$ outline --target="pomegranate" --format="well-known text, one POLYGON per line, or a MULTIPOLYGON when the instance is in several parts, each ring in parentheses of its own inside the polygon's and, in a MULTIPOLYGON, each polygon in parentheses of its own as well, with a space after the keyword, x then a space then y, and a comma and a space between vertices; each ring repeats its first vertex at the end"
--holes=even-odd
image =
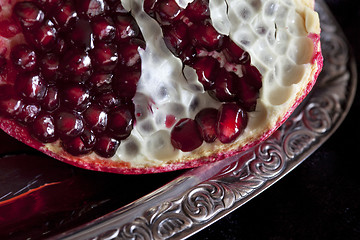
POLYGON ((198 166, 205 163, 216 161, 245 150, 265 139, 281 125, 312 88, 322 67, 319 37, 320 30, 318 16, 313 10, 313 0, 304 0, 291 3, 287 1, 261 1, 261 8, 246 1, 218 1, 210 4, 208 0, 121 0, 70 0, 58 1, 30 0, 0 1, 0 127, 13 137, 59 160, 88 169, 128 174, 154 173, 198 166))

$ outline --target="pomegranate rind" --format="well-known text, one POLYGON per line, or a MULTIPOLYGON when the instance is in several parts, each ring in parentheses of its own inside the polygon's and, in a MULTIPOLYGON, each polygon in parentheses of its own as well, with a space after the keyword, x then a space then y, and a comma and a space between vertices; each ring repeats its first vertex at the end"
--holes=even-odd
MULTIPOLYGON (((34 139, 26 128, 13 120, 0 116, 0 128, 9 135, 26 144, 56 159, 75 166, 91 170, 124 174, 144 174, 164 172, 196 167, 209 163, 221 160, 247 150, 252 147, 264 141, 276 131, 288 118, 309 93, 313 87, 322 68, 323 62, 323 58, 321 54, 320 39, 320 28, 316 21, 314 26, 312 26, 313 31, 308 36, 313 42, 314 48, 311 63, 311 72, 308 78, 303 80, 300 89, 288 105, 283 112, 277 114, 278 117, 270 124, 264 128, 259 130, 248 138, 233 144, 219 144, 217 141, 217 147, 216 151, 205 151, 202 149, 196 150, 189 155, 185 155, 180 159, 172 161, 170 160, 161 164, 155 165, 146 164, 139 166, 132 166, 130 162, 123 161, 118 159, 116 160, 99 157, 94 154, 83 156, 73 156, 63 150, 60 145, 59 141, 49 144, 44 144, 34 139)), ((313 8, 314 4, 313 0, 296 0, 296 5, 313 8)), ((7 42, 0 38, 0 50, 5 46, 6 49, 7 42)), ((0 13, 0 17, 3 16, 4 12, 0 13)), ((18 42, 22 42, 20 37, 18 42)))

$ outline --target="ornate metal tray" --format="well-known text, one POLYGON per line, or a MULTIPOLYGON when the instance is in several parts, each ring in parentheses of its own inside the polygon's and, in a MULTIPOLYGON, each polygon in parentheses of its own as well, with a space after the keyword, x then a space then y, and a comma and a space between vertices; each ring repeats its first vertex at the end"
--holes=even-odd
POLYGON ((303 161, 328 139, 341 123, 349 110, 355 94, 357 77, 355 62, 350 52, 345 38, 324 2, 319 0, 316 6, 321 18, 322 34, 322 45, 324 57, 324 68, 313 91, 286 123, 275 132, 268 140, 244 153, 227 159, 223 161, 188 171, 163 187, 132 203, 87 224, 56 236, 52 239, 92 239, 96 240, 125 239, 182 239, 190 236, 223 217, 241 206, 278 181, 303 161))

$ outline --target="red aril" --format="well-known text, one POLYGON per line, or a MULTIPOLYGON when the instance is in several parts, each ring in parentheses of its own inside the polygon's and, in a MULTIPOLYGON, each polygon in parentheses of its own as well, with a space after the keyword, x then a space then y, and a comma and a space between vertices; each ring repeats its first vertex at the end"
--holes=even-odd
POLYGON ((248 117, 245 111, 237 105, 233 103, 229 103, 222 105, 219 111, 217 122, 217 127, 216 131, 218 139, 223 143, 229 143, 234 142, 239 135, 243 132, 246 127, 248 121, 248 117))
MULTIPOLYGON (((289 20, 292 15, 287 13, 286 19, 275 18, 277 26, 288 24, 288 28, 277 28, 277 34, 273 34, 274 22, 266 14, 267 0, 260 3, 262 7, 239 16, 233 12, 241 9, 241 4, 236 8, 233 1, 224 1, 226 8, 209 4, 208 0, 181 1, 171 0, 116 1, 112 0, 48 0, 10 1, 0 0, 3 11, 0 15, 0 127, 15 138, 60 160, 78 166, 96 170, 123 173, 151 173, 191 167, 218 160, 244 150, 263 140, 275 130, 295 108, 312 87, 322 65, 319 42, 309 42, 308 34, 320 34, 315 14, 307 5, 309 0, 301 0, 300 7, 281 0, 276 3, 300 15, 289 20), (295 68, 300 66, 306 74, 296 85, 298 92, 282 102, 275 95, 285 94, 281 91, 294 83, 277 75, 275 71, 283 71, 281 63, 286 63, 295 68), (266 19, 262 33, 254 31, 252 25, 266 19), (288 54, 279 53, 278 45, 289 45, 288 54), (222 20, 230 20, 222 30, 219 26, 222 20), (279 39, 282 30, 289 40, 279 39), (302 52, 301 59, 305 64, 299 62, 296 56, 302 52), (278 77, 272 83, 269 76, 278 77), (307 55, 316 57, 303 60, 307 55)), ((245 0, 238 0, 247 6, 245 0)))

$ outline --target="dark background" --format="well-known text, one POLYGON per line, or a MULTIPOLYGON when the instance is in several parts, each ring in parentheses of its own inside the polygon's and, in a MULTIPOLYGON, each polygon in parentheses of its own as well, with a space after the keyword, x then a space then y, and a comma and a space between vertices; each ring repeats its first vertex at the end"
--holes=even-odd
MULTIPOLYGON (((351 240, 360 239, 360 171, 359 140, 360 131, 359 120, 360 98, 358 93, 351 110, 344 122, 333 136, 301 165, 272 187, 231 214, 189 239, 224 239, 228 240, 269 239, 273 240, 292 239, 332 239, 351 240)), ((360 0, 325 0, 335 16, 347 38, 358 63, 360 63, 360 0)))
MULTIPOLYGON (((359 148, 360 125, 358 110, 360 106, 360 97, 357 95, 350 113, 335 134, 319 149, 302 164, 275 185, 226 217, 190 238, 191 240, 200 239, 250 240, 267 239, 271 240, 294 239, 343 239, 347 240, 360 239, 360 211, 359 148)), ((0 239, 41 239, 65 231, 103 215, 135 200, 154 190, 180 175, 183 171, 151 175, 131 176, 94 172, 73 167, 50 158, 16 141, 0 131, 0 239)), ((360 0, 326 0, 348 39, 356 59, 360 63, 360 0)))

